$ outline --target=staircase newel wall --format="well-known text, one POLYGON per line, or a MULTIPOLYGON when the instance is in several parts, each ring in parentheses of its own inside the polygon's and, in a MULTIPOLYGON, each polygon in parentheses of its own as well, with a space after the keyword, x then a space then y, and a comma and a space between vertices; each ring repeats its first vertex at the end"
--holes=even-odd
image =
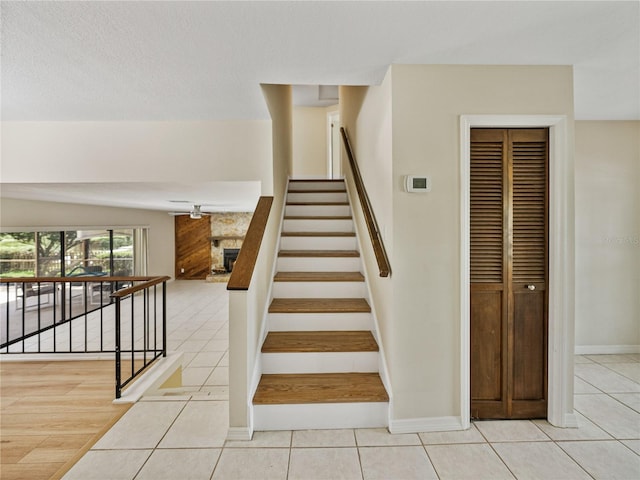
MULTIPOLYGON (((267 310, 271 299, 271 285, 274 272, 288 179, 292 166, 292 114, 291 85, 262 85, 263 93, 272 118, 272 128, 273 182, 268 185, 262 184, 263 194, 273 193, 273 199, 249 283, 245 289, 230 291, 229 304, 229 430, 228 439, 246 440, 251 439, 253 432, 252 397, 261 373, 259 353, 266 327, 267 310)), ((247 238, 243 246, 247 244, 247 238)))

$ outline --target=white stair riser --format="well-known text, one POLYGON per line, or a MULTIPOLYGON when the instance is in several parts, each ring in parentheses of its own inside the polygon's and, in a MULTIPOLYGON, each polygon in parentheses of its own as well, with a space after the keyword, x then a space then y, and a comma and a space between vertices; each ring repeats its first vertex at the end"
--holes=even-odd
POLYGON ((322 202, 338 202, 342 203, 347 201, 347 196, 346 192, 312 192, 306 193, 287 193, 287 202, 291 203, 322 202))
POLYGON ((285 219, 283 223, 283 231, 298 232, 305 232, 309 231, 314 232, 328 231, 345 232, 354 232, 354 225, 352 219, 302 219, 298 220, 289 219, 285 219))
POLYGON ((322 181, 318 181, 312 182, 307 181, 303 182, 289 182, 289 190, 344 190, 345 186, 344 182, 332 182, 322 181))
POLYGON ((315 352, 311 353, 262 353, 262 374, 332 373, 368 372, 373 373, 378 372, 379 363, 378 352, 315 352))
POLYGON ((374 402, 370 403, 340 403, 265 405, 257 405, 253 406, 254 430, 258 431, 279 430, 330 429, 359 428, 382 428, 388 425, 389 406, 387 402, 374 402))
POLYGON ((271 313, 268 317, 270 331, 342 331, 365 330, 372 331, 374 326, 371 313, 325 313, 315 314, 293 313, 271 313))
POLYGON ((279 257, 277 261, 277 271, 302 271, 331 272, 360 271, 361 267, 360 257, 279 257))
POLYGON ((346 216, 351 214, 349 205, 287 205, 285 208, 285 216, 346 216))
POLYGON ((356 237, 292 237, 282 236, 281 241, 280 248, 286 250, 356 250, 356 237))
POLYGON ((282 282, 278 281, 273 283, 273 294, 274 298, 362 298, 366 297, 367 293, 365 282, 282 282))

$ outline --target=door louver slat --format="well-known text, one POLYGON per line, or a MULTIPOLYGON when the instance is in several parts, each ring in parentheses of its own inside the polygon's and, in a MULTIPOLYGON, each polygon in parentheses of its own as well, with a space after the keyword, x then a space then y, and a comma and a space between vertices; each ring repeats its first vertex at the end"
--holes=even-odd
POLYGON ((495 142, 473 142, 471 149, 471 165, 470 190, 472 210, 470 229, 470 267, 471 283, 502 283, 503 279, 503 180, 503 141, 495 142))
POLYGON ((528 142, 514 141, 512 148, 513 170, 513 209, 514 213, 513 228, 513 282, 540 283, 545 281, 546 261, 545 209, 546 201, 546 165, 547 147, 545 141, 532 141, 528 142))

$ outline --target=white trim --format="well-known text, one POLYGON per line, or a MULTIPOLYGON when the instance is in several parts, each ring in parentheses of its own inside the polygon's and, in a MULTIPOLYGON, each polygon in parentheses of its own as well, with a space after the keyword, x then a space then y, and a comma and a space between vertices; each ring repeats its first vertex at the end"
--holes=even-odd
POLYGON ((461 115, 460 120, 461 240, 461 273, 460 277, 461 385, 460 391, 461 421, 463 428, 469 428, 470 402, 470 313, 469 287, 470 275, 469 266, 470 244, 469 210, 470 128, 475 127, 549 127, 550 152, 549 165, 550 188, 549 227, 549 328, 548 351, 548 404, 547 419, 552 425, 560 427, 578 426, 573 413, 574 298, 574 251, 573 156, 569 149, 568 118, 562 115, 461 115))
POLYGON ((575 347, 575 355, 599 355, 632 354, 640 354, 640 345, 580 345, 575 347))
POLYGON ((457 431, 466 429, 470 426, 464 427, 460 417, 450 416, 444 417, 431 417, 408 419, 394 420, 390 421, 389 430, 391 434, 399 434, 423 432, 457 431))
POLYGON ((247 427, 230 427, 226 436, 226 440, 233 441, 248 441, 252 439, 252 431, 247 427))

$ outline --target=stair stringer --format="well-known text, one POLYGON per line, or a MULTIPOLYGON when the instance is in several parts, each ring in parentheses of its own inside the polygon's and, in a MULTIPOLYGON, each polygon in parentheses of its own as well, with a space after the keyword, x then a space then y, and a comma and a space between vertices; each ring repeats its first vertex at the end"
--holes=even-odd
POLYGON ((266 303, 260 329, 259 341, 255 348, 254 357, 255 359, 250 382, 248 386, 248 396, 247 394, 249 423, 248 428, 248 436, 250 440, 253 435, 255 423, 255 415, 253 401, 252 401, 258 387, 263 372, 261 348, 269 331, 269 306, 273 298, 273 287, 274 283, 273 279, 276 273, 278 264, 278 254, 280 250, 281 242, 281 234, 283 226, 287 200, 287 194, 291 177, 288 177, 287 182, 282 200, 282 208, 277 231, 279 232, 277 240, 275 244, 274 260, 270 277, 271 278, 265 298, 266 303))
MULTIPOLYGON (((363 247, 362 243, 363 233, 368 237, 369 232, 362 232, 354 214, 354 202, 351 196, 349 188, 346 188, 347 196, 353 219, 354 228, 356 235, 357 248, 360 253, 360 263, 362 270, 361 272, 365 278, 365 286, 367 293, 367 299, 371 309, 371 315, 373 323, 373 328, 372 333, 379 347, 378 357, 379 363, 379 375, 388 395, 387 426, 392 425, 392 418, 391 413, 393 410, 393 391, 391 387, 391 382, 386 360, 384 344, 379 334, 380 330, 375 304, 369 281, 370 273, 367 269, 366 263, 363 256, 363 247)), ((345 187, 347 187, 348 179, 344 177, 345 187)))

